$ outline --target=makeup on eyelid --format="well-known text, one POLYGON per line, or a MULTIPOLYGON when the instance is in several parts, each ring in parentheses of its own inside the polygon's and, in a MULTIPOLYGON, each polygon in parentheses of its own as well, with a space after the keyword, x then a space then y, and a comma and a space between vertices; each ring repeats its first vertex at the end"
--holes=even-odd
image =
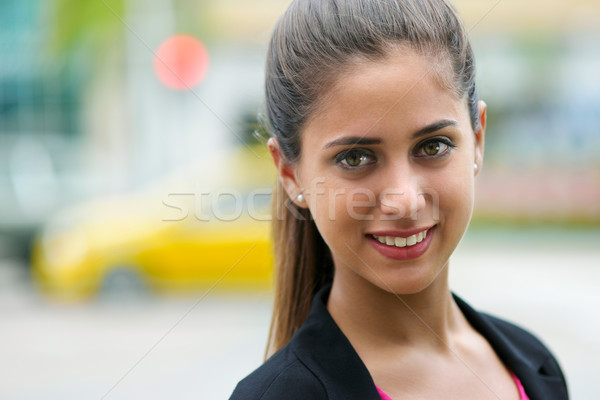
MULTIPOLYGON (((349 170, 366 167, 367 165, 374 164, 377 162, 374 152, 370 150, 361 148, 350 148, 338 153, 335 157, 335 162, 340 165, 343 169, 349 170), (343 161, 347 161, 348 157, 352 155, 355 156, 359 155, 359 164, 370 158, 375 160, 365 165, 354 164, 348 163, 344 165, 343 161)), ((420 159, 427 159, 425 158, 436 159, 441 158, 449 154, 456 146, 450 139, 443 137, 436 137, 425 140, 417 145, 418 152, 413 153, 413 157, 420 159), (435 148, 436 152, 435 154, 428 154, 424 147, 431 144, 438 144, 435 148), (425 151, 426 154, 418 155, 421 150, 425 151)))

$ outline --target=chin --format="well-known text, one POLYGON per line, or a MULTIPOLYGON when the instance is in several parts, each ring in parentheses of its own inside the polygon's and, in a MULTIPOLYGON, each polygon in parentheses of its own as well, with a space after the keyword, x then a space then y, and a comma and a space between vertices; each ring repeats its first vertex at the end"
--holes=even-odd
POLYGON ((378 280, 372 283, 382 290, 391 294, 400 296, 411 295, 415 295, 423 292, 432 287, 433 283, 436 281, 437 275, 435 276, 427 275, 429 276, 400 277, 396 277, 393 279, 386 280, 385 283, 378 280))

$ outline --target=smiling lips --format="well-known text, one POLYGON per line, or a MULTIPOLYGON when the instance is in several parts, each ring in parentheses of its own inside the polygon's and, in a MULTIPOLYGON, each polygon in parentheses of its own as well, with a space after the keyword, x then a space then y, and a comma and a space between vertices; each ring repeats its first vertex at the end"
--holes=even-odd
POLYGON ((435 225, 426 229, 407 231, 409 232, 391 231, 382 231, 366 235, 370 244, 382 255, 388 258, 396 260, 409 260, 417 258, 424 254, 431 244, 435 229, 435 225))
POLYGON ((423 241, 427 236, 428 229, 417 233, 407 237, 381 236, 372 235, 372 237, 379 241, 380 243, 401 248, 409 246, 413 246, 423 241))

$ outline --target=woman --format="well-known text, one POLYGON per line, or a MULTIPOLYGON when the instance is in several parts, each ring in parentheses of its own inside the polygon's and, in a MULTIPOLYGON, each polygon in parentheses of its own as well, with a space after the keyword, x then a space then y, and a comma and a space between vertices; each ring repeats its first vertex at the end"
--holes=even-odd
POLYGON ((478 101, 475 87, 473 55, 463 26, 451 5, 443 0, 299 0, 292 3, 275 28, 268 53, 266 77, 267 125, 273 137, 267 142, 279 174, 274 223, 277 285, 267 362, 239 384, 230 399, 462 399, 568 399, 565 380, 555 358, 535 337, 518 327, 476 311, 450 292, 448 282, 448 260, 466 230, 472 213, 474 179, 482 165, 486 116, 486 104, 478 101))

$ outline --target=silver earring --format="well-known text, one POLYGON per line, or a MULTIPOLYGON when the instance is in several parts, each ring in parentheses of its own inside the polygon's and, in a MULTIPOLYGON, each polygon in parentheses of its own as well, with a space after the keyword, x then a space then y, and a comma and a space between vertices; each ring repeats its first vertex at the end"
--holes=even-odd
POLYGON ((301 203, 305 202, 304 201, 304 198, 302 193, 300 193, 299 195, 298 193, 296 200, 301 203))
POLYGON ((478 167, 477 163, 474 163, 474 167, 475 173, 478 169, 478 167))

